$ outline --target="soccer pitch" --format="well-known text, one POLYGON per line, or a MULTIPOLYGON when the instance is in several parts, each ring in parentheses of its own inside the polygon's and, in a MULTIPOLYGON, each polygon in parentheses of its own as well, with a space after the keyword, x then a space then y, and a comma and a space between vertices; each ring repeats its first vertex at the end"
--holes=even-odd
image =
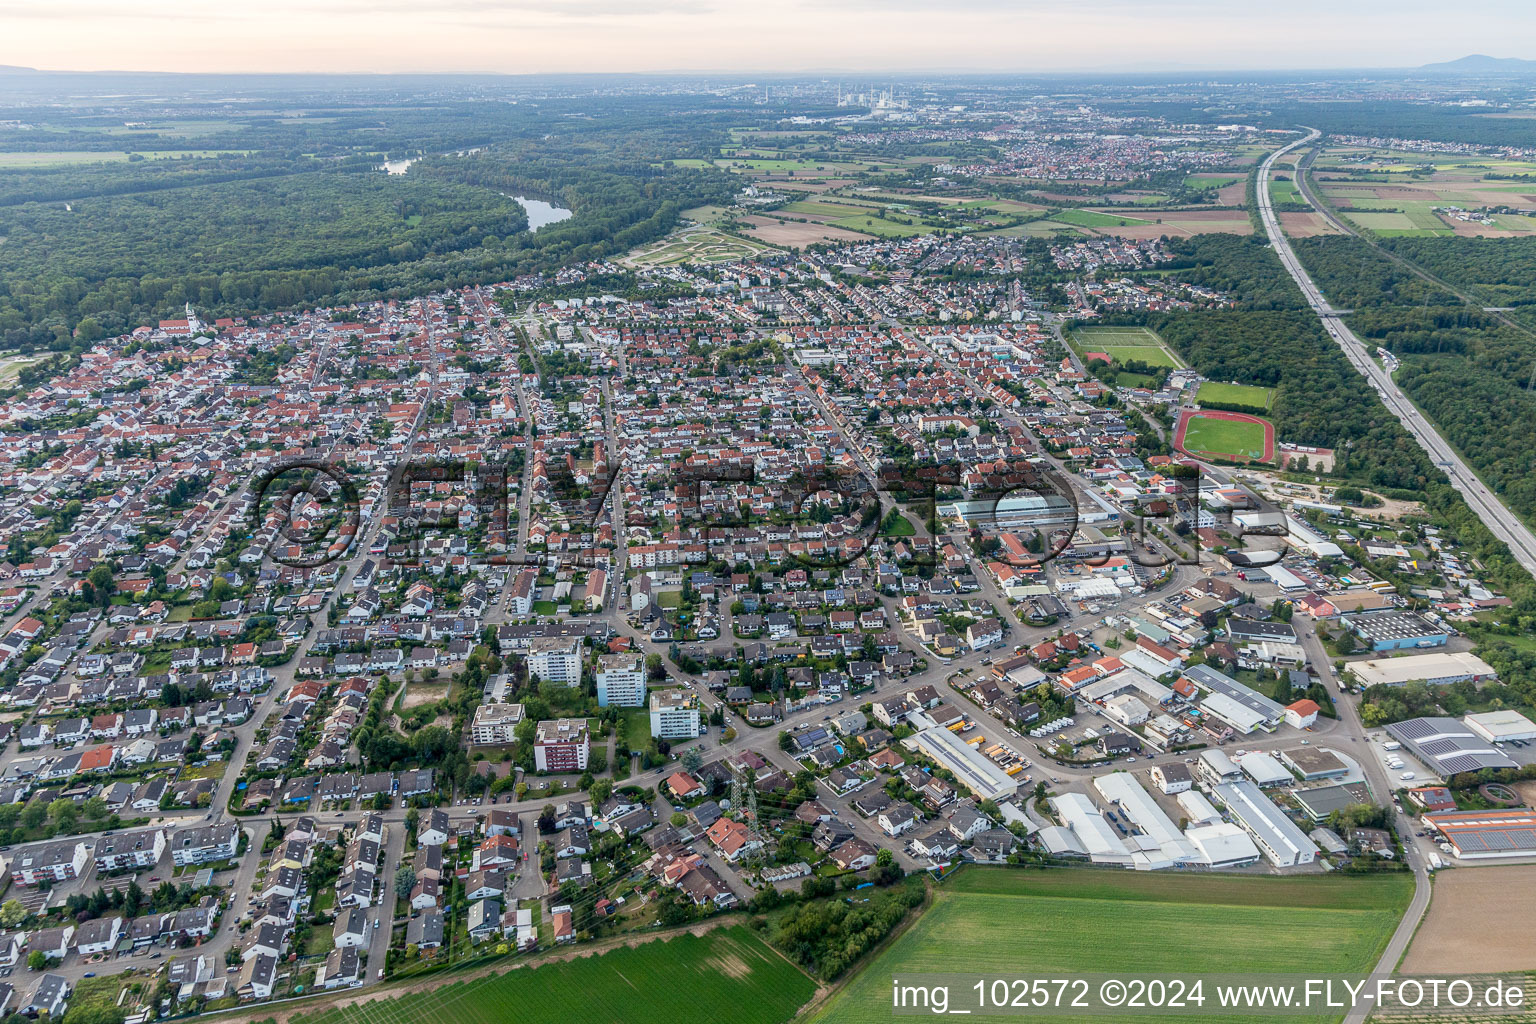
POLYGON ((1156 367, 1183 368, 1183 364, 1155 333, 1148 329, 1139 327, 1085 327, 1073 330, 1073 344, 1080 357, 1091 352, 1101 352, 1110 356, 1112 361, 1119 363, 1134 360, 1156 367))
POLYGON ((1266 453, 1265 429, 1262 423, 1213 418, 1208 416, 1195 416, 1190 418, 1182 438, 1185 451, 1207 453, 1237 458, 1263 459, 1266 453))

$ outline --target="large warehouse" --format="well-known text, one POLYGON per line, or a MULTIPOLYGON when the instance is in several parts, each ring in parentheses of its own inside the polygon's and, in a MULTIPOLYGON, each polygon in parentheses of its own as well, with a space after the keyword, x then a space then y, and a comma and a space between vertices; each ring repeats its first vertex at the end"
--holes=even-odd
POLYGON ((1245 733, 1260 728, 1271 731, 1283 721, 1285 708, 1271 699, 1230 677, 1205 665, 1195 665, 1184 671, 1183 676, 1207 693, 1227 698, 1210 708, 1210 697, 1202 703, 1220 717, 1245 733), (1234 721, 1222 712, 1233 710, 1233 704, 1246 708, 1246 714, 1235 715, 1240 721, 1234 721), (1249 728, 1244 728, 1238 722, 1250 723, 1249 728))
POLYGON ((1536 724, 1520 713, 1512 710, 1500 710, 1482 713, 1469 714, 1464 717, 1463 721, 1472 731, 1492 742, 1522 741, 1536 739, 1536 724))
POLYGON ((1513 768, 1517 764, 1487 739, 1456 719, 1444 717, 1422 717, 1388 725, 1386 730, 1421 762, 1443 778, 1460 772, 1475 771, 1485 768, 1513 768))
POLYGON ((1289 867, 1313 863, 1318 851, 1317 846, 1267 797, 1251 782, 1243 781, 1217 786, 1214 791, 1217 798, 1227 809, 1229 816, 1249 834, 1268 860, 1277 867, 1289 867))
POLYGON ((933 726, 917 733, 903 741, 905 745, 929 757, 952 773, 957 781, 974 795, 977 800, 1002 800, 1014 796, 1018 789, 1014 779, 948 729, 941 726, 933 726))
POLYGON ((1449 635, 1444 629, 1434 625, 1415 613, 1404 609, 1392 608, 1346 616, 1343 620, 1355 634, 1375 651, 1383 651, 1442 646, 1447 642, 1449 635))
POLYGON ((1423 654, 1350 662, 1345 668, 1362 686, 1381 685, 1400 686, 1413 681, 1422 681, 1431 685, 1445 685, 1466 681, 1478 682, 1496 678, 1496 671, 1481 659, 1468 652, 1434 652, 1423 654))
POLYGON ((1453 848, 1455 857, 1460 860, 1477 860, 1536 855, 1536 811, 1520 808, 1471 811, 1449 811, 1426 814, 1421 820, 1439 831, 1453 848))

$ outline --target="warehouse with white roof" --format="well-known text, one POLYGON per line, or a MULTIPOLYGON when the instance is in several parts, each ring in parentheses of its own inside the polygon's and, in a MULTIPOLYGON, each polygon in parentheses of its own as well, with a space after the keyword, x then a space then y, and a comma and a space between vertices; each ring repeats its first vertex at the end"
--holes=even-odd
MULTIPOLYGON (((1128 866, 1132 863, 1131 851, 1105 819, 1103 815, 1086 795, 1069 792, 1050 797, 1050 804, 1084 854, 1094 863, 1128 866)), ((1053 849, 1049 829, 1042 829, 1040 838, 1047 843, 1048 851, 1054 853, 1070 851, 1053 849)))
POLYGON ((1191 789, 1175 794, 1175 799, 1187 820, 1196 825, 1218 822, 1222 820, 1219 812, 1200 791, 1191 789))
POLYGON ((1238 763, 1241 770, 1255 783, 1262 788, 1276 786, 1294 782, 1293 775, 1271 755, 1263 752, 1252 752, 1243 756, 1238 763))
POLYGON ((1421 681, 1431 685, 1448 685, 1465 681, 1479 682, 1496 678, 1496 671, 1484 661, 1469 652, 1438 652, 1371 659, 1347 663, 1346 670, 1363 686, 1380 685, 1401 686, 1414 681, 1421 681))
POLYGON ((1267 859, 1277 867, 1290 867, 1312 863, 1318 852, 1317 846, 1267 797, 1252 782, 1240 781, 1215 787, 1215 796, 1226 808, 1233 820, 1247 832, 1267 859))
POLYGON ((1121 771, 1095 778, 1093 784, 1105 800, 1118 807, 1120 814, 1151 842, 1143 842, 1133 856, 1133 866, 1140 870, 1153 870, 1183 864, 1199 864, 1206 863, 1196 848, 1185 838, 1176 825, 1131 774, 1121 771))
POLYGON ((1519 712, 1511 710, 1500 710, 1466 715, 1463 721, 1473 732, 1492 742, 1522 741, 1536 739, 1536 724, 1519 712))
POLYGON ((1260 852, 1246 832, 1234 824, 1218 821, 1213 823, 1192 827, 1185 832, 1186 838, 1196 849, 1206 864, 1213 868, 1228 869, 1251 865, 1260 859, 1260 852))
POLYGON ((1221 693, 1209 693, 1201 704, 1201 709, 1208 714, 1228 724, 1236 731, 1246 735, 1267 727, 1273 728, 1263 714, 1221 693))

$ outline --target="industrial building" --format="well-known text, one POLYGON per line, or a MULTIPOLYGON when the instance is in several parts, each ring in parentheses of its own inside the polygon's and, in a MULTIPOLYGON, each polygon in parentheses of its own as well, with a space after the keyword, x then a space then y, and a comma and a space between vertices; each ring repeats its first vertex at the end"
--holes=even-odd
POLYGON ((1424 654, 1351 662, 1346 665, 1346 670, 1362 686, 1380 685, 1401 686, 1413 681, 1422 681, 1430 685, 1446 685, 1466 681, 1479 682, 1496 678, 1496 671, 1481 659, 1468 652, 1432 652, 1424 654))
POLYGON ((1260 859, 1260 852, 1246 832, 1238 826, 1225 822, 1218 822, 1191 827, 1185 833, 1187 840, 1194 846, 1204 862, 1212 868, 1227 869, 1249 866, 1260 859))
POLYGON ((1468 811, 1461 810, 1430 813, 1423 816, 1424 823, 1438 830, 1453 849, 1454 856, 1459 860, 1483 860, 1536 855, 1536 811, 1524 808, 1468 811))
POLYGON ((951 772, 958 783, 971 792, 979 800, 1004 800, 1016 794, 1018 785, 1013 778, 948 729, 941 726, 934 726, 918 732, 902 741, 908 748, 923 754, 951 772))
POLYGON ((1194 825, 1201 825, 1222 821, 1220 813, 1203 794, 1196 790, 1191 789, 1177 794, 1175 798, 1186 818, 1194 825))
POLYGON ((1232 617, 1227 621, 1226 628, 1228 636, 1233 643, 1254 643, 1268 641, 1294 644, 1297 640, 1295 629, 1289 623, 1254 620, 1232 617))
POLYGON ((1278 756, 1282 763, 1297 773, 1303 781, 1342 777, 1350 772, 1349 766, 1333 751, 1308 746, 1281 751, 1278 756))
POLYGON ((1475 733, 1492 742, 1524 741, 1536 739, 1536 724, 1519 712, 1511 710, 1499 710, 1490 712, 1467 714, 1462 721, 1475 733))
POLYGON ((1241 770, 1259 787, 1264 788, 1293 783, 1295 780, 1291 773, 1269 754, 1261 752, 1252 752, 1242 757, 1238 763, 1241 770))
POLYGON ((1182 675, 1208 695, 1200 706, 1243 732, 1251 732, 1257 729, 1272 731, 1285 719, 1285 708, 1278 703, 1224 674, 1205 665, 1195 665, 1186 670, 1182 675), (1216 696, 1224 698, 1211 705, 1216 696))
POLYGON ((1216 786, 1215 796, 1227 809, 1229 816, 1246 831, 1267 859, 1277 867, 1290 867, 1312 863, 1318 852, 1317 846, 1270 800, 1251 782, 1241 781, 1216 786))
POLYGON ((1434 625, 1415 613, 1401 609, 1385 609, 1346 616, 1344 621, 1354 633, 1374 651, 1387 651, 1442 646, 1447 642, 1449 634, 1442 628, 1434 625))
POLYGON ((1206 863, 1203 856, 1131 774, 1121 771, 1095 778, 1093 784, 1103 798, 1118 809, 1121 817, 1138 830, 1125 841, 1132 847, 1130 866, 1138 870, 1159 870, 1181 865, 1206 863))
POLYGON ((1042 829, 1039 835, 1048 852, 1057 855, 1085 856, 1095 863, 1128 866, 1132 863, 1131 852, 1090 799, 1082 794, 1069 792, 1050 797, 1048 801, 1065 826, 1052 826, 1042 829))
POLYGON ((1315 822, 1326 820, 1333 812, 1355 805, 1372 803, 1364 788, 1360 783, 1330 785, 1309 789, 1299 789, 1292 795, 1308 818, 1315 822))
POLYGON ((1420 762, 1444 778, 1459 772, 1477 771, 1486 768, 1514 768, 1516 763, 1487 739, 1456 719, 1444 717, 1422 717, 1388 725, 1387 732, 1402 744, 1420 762))

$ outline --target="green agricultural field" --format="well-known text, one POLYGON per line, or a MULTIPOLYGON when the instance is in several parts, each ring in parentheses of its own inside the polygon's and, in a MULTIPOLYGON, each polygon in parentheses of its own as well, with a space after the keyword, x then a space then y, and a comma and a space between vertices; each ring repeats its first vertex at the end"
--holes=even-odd
MULTIPOLYGON (((1376 962, 1412 893, 1412 879, 1406 876, 1358 877, 1267 877, 1082 870, 1031 871, 968 867, 937 889, 933 907, 861 971, 814 1019, 819 1024, 874 1024, 892 1019, 891 978, 920 973, 962 972, 1012 978, 1057 977, 1124 972, 1147 976, 1162 972, 1199 973, 1282 971, 1321 974, 1365 974, 1376 962)), ((1169 1021, 1172 1017, 1079 1014, 1071 1016, 1030 1015, 1030 1019, 1093 1024, 1169 1021)), ((1284 1017, 1296 1022, 1337 1020, 1339 1014, 1284 1017)), ((967 1020, 1001 1022, 1020 1018, 972 1014, 967 1020)), ((1218 1014, 1209 1019, 1230 1022, 1265 1018, 1218 1014)))
POLYGON ((860 214, 826 222, 833 226, 883 237, 904 237, 928 233, 936 230, 934 226, 914 218, 913 223, 909 224, 883 219, 872 214, 860 214))
POLYGON ((1145 225, 1153 222, 1143 219, 1125 217, 1082 209, 1067 209, 1052 215, 1051 220, 1055 222, 1091 228, 1108 227, 1123 227, 1145 225))
POLYGON ((601 955, 525 968, 359 1005, 321 1011, 296 1018, 297 1024, 498 1024, 508 1021, 531 1024, 712 1024, 726 1016, 735 1024, 784 1024, 812 997, 817 985, 743 926, 614 949, 601 955))
POLYGON ((1252 458, 1263 458, 1265 446, 1265 432, 1262 425, 1254 422, 1197 417, 1190 420, 1183 438, 1183 448, 1188 451, 1252 458))
POLYGON ((881 207, 858 204, 816 200, 803 200, 783 206, 778 212, 788 215, 796 215, 829 219, 845 218, 855 216, 869 216, 880 211, 881 207))
POLYGON ((1270 192, 1272 200, 1277 204, 1288 203, 1306 205, 1306 201, 1300 192, 1294 181, 1275 178, 1270 181, 1270 192))
POLYGON ((1214 402, 1243 405, 1266 410, 1270 407, 1273 397, 1272 389, 1260 387, 1207 381, 1201 384, 1197 393, 1197 400, 1204 402, 1214 402))
POLYGON ((1236 176, 1212 175, 1188 175, 1185 180, 1186 187, 1198 189, 1219 189, 1235 183, 1242 179, 1236 176))

